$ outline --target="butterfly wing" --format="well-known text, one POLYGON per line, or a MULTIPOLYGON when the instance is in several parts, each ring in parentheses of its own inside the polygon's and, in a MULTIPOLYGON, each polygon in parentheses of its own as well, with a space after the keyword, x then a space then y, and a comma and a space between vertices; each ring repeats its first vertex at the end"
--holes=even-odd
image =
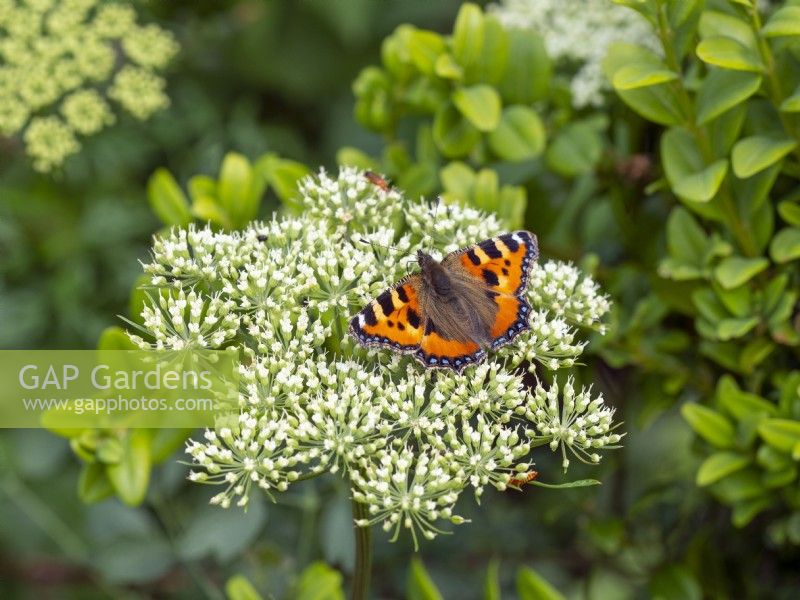
POLYGON ((485 351, 473 340, 462 341, 443 338, 434 328, 429 319, 426 323, 425 331, 419 347, 413 356, 425 366, 431 368, 449 368, 459 372, 469 365, 481 362, 485 355, 485 351))
POLYGON ((538 256, 538 246, 536 236, 526 231, 517 231, 492 238, 455 252, 445 257, 442 264, 449 269, 461 269, 475 280, 477 284, 484 286, 498 307, 494 322, 491 328, 492 348, 497 348, 511 341, 514 337, 527 328, 531 308, 524 296, 528 276, 533 265, 538 256))
POLYGON ((420 299, 422 280, 421 274, 414 274, 405 278, 381 294, 351 319, 350 332, 363 346, 387 347, 402 352, 410 352, 418 349, 423 339, 424 325, 420 299))

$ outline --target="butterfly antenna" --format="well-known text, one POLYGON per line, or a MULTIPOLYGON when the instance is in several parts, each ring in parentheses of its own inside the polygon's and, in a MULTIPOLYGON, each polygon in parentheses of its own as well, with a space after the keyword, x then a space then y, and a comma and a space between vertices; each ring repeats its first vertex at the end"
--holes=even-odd
POLYGON ((376 246, 391 250, 397 250, 397 246, 387 245, 381 244, 367 239, 360 236, 359 240, 361 243, 366 244, 372 246, 376 246))

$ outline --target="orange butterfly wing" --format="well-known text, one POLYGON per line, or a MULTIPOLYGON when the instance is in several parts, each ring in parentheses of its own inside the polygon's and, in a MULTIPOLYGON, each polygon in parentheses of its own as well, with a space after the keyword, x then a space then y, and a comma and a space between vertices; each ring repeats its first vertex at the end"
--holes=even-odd
POLYGON ((408 352, 418 349, 423 339, 424 323, 419 300, 419 292, 422 281, 421 275, 415 274, 405 278, 381 294, 356 315, 350 321, 350 333, 361 343, 366 346, 377 346, 386 347, 403 352, 408 352))
POLYGON ((531 269, 538 256, 538 246, 536 236, 526 231, 519 231, 495 237, 449 255, 442 261, 445 266, 457 264, 487 287, 499 308, 491 332, 493 340, 492 348, 495 349, 509 342, 528 327, 528 321, 531 309, 524 296, 527 280, 531 269))
POLYGON ((485 355, 485 351, 476 343, 472 341, 464 342, 442 338, 436 331, 431 329, 430 324, 426 322, 426 330, 418 350, 414 353, 414 357, 425 366, 431 368, 450 368, 460 373, 467 366, 481 362, 485 355))

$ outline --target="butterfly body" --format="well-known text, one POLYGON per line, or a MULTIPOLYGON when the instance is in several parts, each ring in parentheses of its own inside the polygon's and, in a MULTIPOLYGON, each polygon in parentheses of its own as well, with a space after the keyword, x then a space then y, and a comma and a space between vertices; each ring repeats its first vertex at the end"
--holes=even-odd
POLYGON ((528 327, 530 307, 523 296, 529 271, 538 254, 535 236, 525 230, 499 236, 449 254, 440 262, 421 250, 416 254, 421 271, 408 276, 381 294, 352 319, 350 325, 351 334, 363 345, 387 347, 397 351, 410 353, 427 367, 452 369, 461 372, 467 365, 479 363, 486 355, 486 350, 499 348, 528 327))

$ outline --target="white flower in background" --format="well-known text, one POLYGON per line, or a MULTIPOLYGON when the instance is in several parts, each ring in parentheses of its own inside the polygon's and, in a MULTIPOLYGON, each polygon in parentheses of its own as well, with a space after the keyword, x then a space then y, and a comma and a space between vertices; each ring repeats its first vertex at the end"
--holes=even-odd
MULTIPOLYGON (((238 412, 221 416, 215 429, 186 447, 198 469, 189 474, 193 481, 225 486, 211 501, 222 506, 246 505, 254 485, 270 494, 286 490, 293 481, 329 472, 349 478, 354 499, 367 505, 362 525, 380 523, 395 534, 407 529, 415 540, 433 537, 441 531, 439 521, 464 522, 452 512, 460 493, 469 488, 479 499, 488 485, 502 491, 532 464, 532 446, 568 443, 550 414, 535 409, 540 394, 560 395, 560 387, 528 389, 522 365, 536 375, 536 364, 552 371, 572 365, 585 347, 580 326, 596 327, 609 305, 592 280, 565 263, 548 263, 535 271, 527 293, 535 309, 530 330, 483 363, 459 373, 426 370, 410 357, 360 347, 346 334, 349 318, 369 301, 408 272, 417 249, 430 247, 438 255, 492 236, 504 230, 494 217, 458 205, 442 206, 407 200, 397 189, 387 192, 370 185, 361 171, 346 167, 335 177, 324 173, 305 179, 300 188, 305 211, 299 216, 254 223, 243 231, 229 233, 203 228, 176 229, 154 241, 151 261, 143 266, 150 278, 142 332, 132 337, 141 348, 236 347, 240 352, 238 412)), ((566 417, 577 436, 569 448, 581 450, 579 430, 592 442, 602 438, 595 427, 610 427, 610 412, 600 400, 574 411, 587 415, 606 415, 594 428, 566 417)))
POLYGON ((0 0, 0 136, 20 136, 35 168, 40 171, 49 171, 60 166, 67 157, 79 151, 80 143, 76 135, 87 136, 95 134, 116 120, 108 98, 139 119, 145 119, 169 104, 169 100, 163 90, 165 82, 156 72, 162 70, 177 53, 178 47, 172 34, 155 25, 137 26, 134 5, 129 2, 90 0, 0 0))
POLYGON ((608 48, 613 42, 622 41, 642 45, 656 52, 661 52, 659 43, 646 19, 635 11, 607 0, 504 0, 499 4, 491 5, 490 9, 506 28, 531 29, 543 37, 549 56, 558 63, 574 71, 571 80, 572 101, 575 107, 602 106, 605 100, 604 94, 610 87, 603 73, 601 65, 608 48))

